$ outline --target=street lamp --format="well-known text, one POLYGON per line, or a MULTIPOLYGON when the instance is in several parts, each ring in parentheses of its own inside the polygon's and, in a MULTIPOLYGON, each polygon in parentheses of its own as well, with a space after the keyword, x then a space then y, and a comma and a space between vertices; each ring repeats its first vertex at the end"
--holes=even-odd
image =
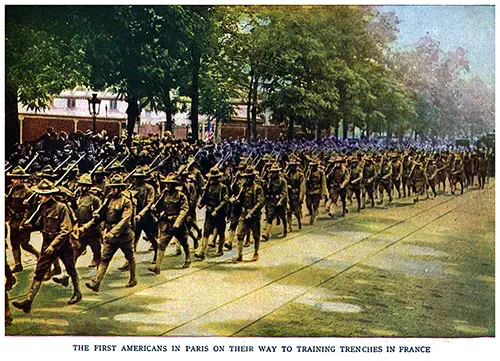
POLYGON ((92 117, 93 121, 93 133, 96 134, 96 117, 100 110, 100 106, 101 100, 97 98, 97 93, 92 93, 92 98, 88 99, 89 108, 89 112, 92 117))

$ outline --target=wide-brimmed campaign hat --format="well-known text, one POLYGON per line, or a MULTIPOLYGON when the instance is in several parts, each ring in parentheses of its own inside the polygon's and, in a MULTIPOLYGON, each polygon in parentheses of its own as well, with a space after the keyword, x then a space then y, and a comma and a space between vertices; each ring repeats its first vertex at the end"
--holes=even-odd
POLYGON ((218 178, 222 176, 223 175, 218 168, 219 167, 212 167, 207 175, 208 178, 218 178))
POLYGON ((54 186, 54 184, 50 181, 46 179, 42 179, 36 186, 32 187, 33 191, 39 194, 54 194, 58 192, 59 192, 59 188, 54 186))
POLYGON ((30 177, 30 174, 26 173, 22 167, 18 166, 17 166, 13 168, 12 172, 7 174, 7 177, 12 178, 26 178, 30 177))
POLYGON ((174 184, 178 184, 177 176, 173 173, 169 173, 166 177, 162 176, 160 176, 160 183, 165 184, 170 183, 174 184))
POLYGON ((91 186, 92 184, 92 182, 90 174, 86 173, 80 176, 77 182, 78 184, 82 185, 86 185, 91 186))
POLYGON ((110 184, 107 185, 107 187, 126 187, 127 185, 124 181, 122 176, 118 174, 116 174, 112 176, 110 180, 110 184))

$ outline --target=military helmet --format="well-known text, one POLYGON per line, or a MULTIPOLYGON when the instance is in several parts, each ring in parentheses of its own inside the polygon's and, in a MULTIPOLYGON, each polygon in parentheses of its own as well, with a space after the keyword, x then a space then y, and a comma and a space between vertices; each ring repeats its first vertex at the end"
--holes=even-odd
POLYGON ((7 174, 7 177, 12 178, 26 178, 30 177, 30 174, 26 173, 22 167, 18 166, 17 166, 13 168, 12 172, 7 174))
POLYGON ((59 176, 55 173, 54 172, 53 168, 49 165, 47 165, 43 167, 41 171, 36 174, 39 177, 44 178, 48 178, 53 179, 58 177, 59 176))
POLYGON ((92 184, 92 182, 90 174, 86 173, 84 174, 82 174, 78 180, 77 183, 81 185, 87 185, 91 186, 92 184))
POLYGON ((122 176, 118 174, 116 174, 112 176, 110 180, 110 184, 107 185, 107 187, 126 187, 127 185, 124 181, 122 176))
POLYGON ((140 167, 137 169, 135 171, 132 175, 132 177, 137 178, 145 178, 143 179, 149 178, 150 174, 150 171, 149 166, 145 165, 147 166, 140 167))
POLYGON ((212 167, 210 170, 210 171, 207 176, 209 178, 218 178, 222 176, 223 175, 218 168, 219 167, 212 167))
POLYGON ((278 164, 274 163, 273 163, 271 167, 269 168, 269 172, 277 172, 281 171, 281 169, 278 164))
POLYGON ((32 187, 33 191, 39 194, 54 194, 58 192, 59 192, 59 188, 55 187, 53 183, 50 181, 46 179, 42 179, 36 186, 32 187))
POLYGON ((175 173, 169 173, 166 177, 162 176, 160 178, 160 183, 166 184, 167 183, 178 184, 178 181, 176 176, 175 173))
POLYGON ((113 162, 111 166, 107 169, 110 171, 122 171, 124 170, 124 166, 118 160, 114 162, 113 162))

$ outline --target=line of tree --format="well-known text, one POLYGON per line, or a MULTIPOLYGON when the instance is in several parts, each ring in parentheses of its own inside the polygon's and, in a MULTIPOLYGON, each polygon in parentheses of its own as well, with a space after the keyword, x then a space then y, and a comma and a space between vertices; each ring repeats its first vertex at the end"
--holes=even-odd
POLYGON ((395 13, 385 13, 372 6, 232 6, 122 5, 118 6, 6 6, 6 151, 19 139, 18 103, 37 110, 49 107, 52 97, 64 90, 81 86, 99 90, 110 89, 127 102, 127 132, 130 137, 141 110, 145 107, 154 111, 165 111, 167 118, 166 129, 173 127, 173 115, 181 108, 183 99, 189 99, 192 137, 198 139, 198 114, 204 114, 220 122, 228 121, 233 114, 235 100, 247 104, 247 125, 249 139, 255 138, 257 119, 268 109, 273 123, 288 126, 288 136, 292 138, 297 127, 318 137, 330 133, 346 138, 356 127, 365 136, 380 134, 403 136, 410 133, 423 136, 479 134, 494 128, 494 94, 477 77, 463 76, 468 70, 464 49, 442 55, 438 43, 427 36, 413 49, 404 51, 391 50, 390 44, 396 39, 398 19, 395 13))

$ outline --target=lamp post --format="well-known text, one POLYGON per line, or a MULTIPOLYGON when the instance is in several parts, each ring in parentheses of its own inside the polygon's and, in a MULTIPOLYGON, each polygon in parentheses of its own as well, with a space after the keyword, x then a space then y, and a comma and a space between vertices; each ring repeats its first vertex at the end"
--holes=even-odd
POLYGON ((92 93, 92 98, 88 99, 89 108, 89 112, 92 117, 93 123, 93 134, 96 134, 96 117, 100 110, 100 106, 101 100, 97 98, 97 93, 92 93))

